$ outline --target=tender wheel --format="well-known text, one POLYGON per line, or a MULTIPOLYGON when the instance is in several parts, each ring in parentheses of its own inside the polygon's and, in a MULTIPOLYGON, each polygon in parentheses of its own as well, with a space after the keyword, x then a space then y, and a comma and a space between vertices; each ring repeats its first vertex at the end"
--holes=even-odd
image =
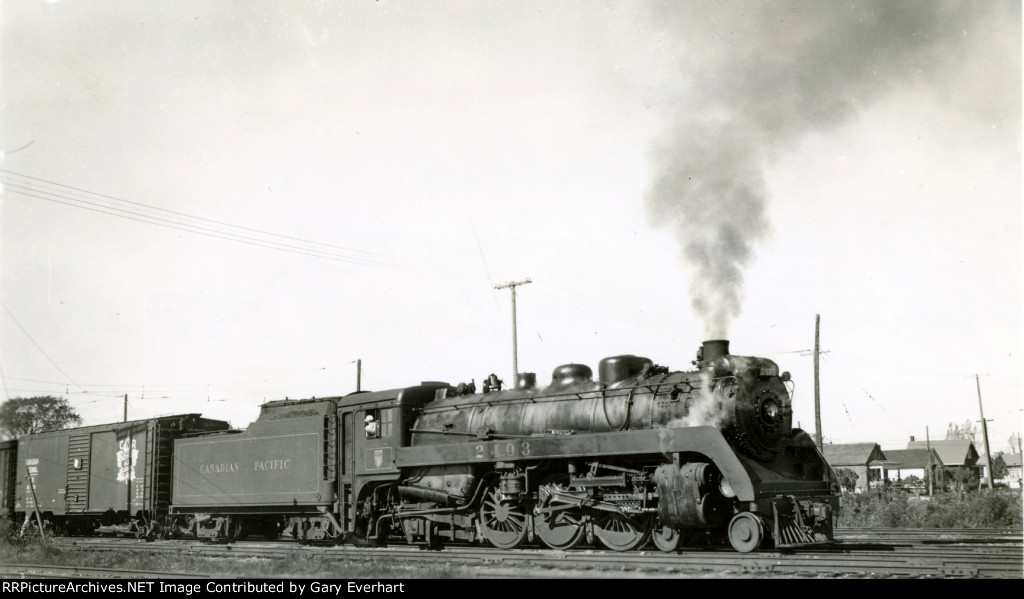
POLYGON ((664 525, 657 520, 652 530, 651 538, 658 549, 664 552, 675 552, 681 544, 682 534, 678 531, 670 527, 664 525))
POLYGON ((497 485, 492 485, 486 492, 480 510, 480 515, 484 536, 496 547, 503 549, 511 549, 522 543, 527 533, 527 514, 521 500, 504 500, 500 499, 497 485))
POLYGON ((728 538, 733 548, 739 552, 746 553, 756 550, 764 540, 764 527, 762 521, 755 515, 749 512, 745 512, 735 515, 728 527, 728 538))
MULTIPOLYGON (((574 508, 552 512, 535 514, 534 527, 536 533, 544 545, 557 550, 566 550, 575 546, 583 539, 585 532, 582 517, 578 508, 574 508)), ((567 490, 568 474, 551 474, 544 478, 539 488, 539 497, 538 508, 544 508, 552 505, 551 490, 567 490)))
POLYGON ((623 514, 608 512, 602 512, 595 515, 593 520, 594 534, 601 543, 609 549, 616 551, 627 551, 632 550, 644 544, 649 539, 652 523, 652 517, 643 515, 631 517, 623 514))

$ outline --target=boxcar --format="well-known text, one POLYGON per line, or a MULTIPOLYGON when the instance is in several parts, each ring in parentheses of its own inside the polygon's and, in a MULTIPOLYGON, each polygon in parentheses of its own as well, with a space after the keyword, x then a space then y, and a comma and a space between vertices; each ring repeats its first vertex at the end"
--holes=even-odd
POLYGON ((0 441, 0 519, 9 518, 12 516, 14 504, 14 497, 15 473, 17 458, 17 441, 12 440, 10 441, 0 441))
POLYGON ((140 536, 154 532, 168 512, 171 495, 171 454, 174 440, 184 435, 228 429, 227 422, 202 418, 199 414, 188 414, 40 433, 23 437, 19 440, 14 503, 15 516, 20 518, 37 510, 55 531, 71 534, 110 533, 128 533, 140 536))

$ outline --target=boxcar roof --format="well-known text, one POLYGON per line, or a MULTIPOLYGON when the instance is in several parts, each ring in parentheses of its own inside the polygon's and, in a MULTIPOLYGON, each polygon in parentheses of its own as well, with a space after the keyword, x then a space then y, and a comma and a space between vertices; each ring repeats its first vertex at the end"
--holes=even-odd
POLYGON ((201 414, 197 413, 171 415, 121 422, 110 423, 83 427, 69 428, 50 431, 39 432, 21 436, 20 438, 31 437, 37 437, 47 435, 57 435, 77 433, 83 433, 106 430, 117 430, 142 424, 156 421, 177 419, 189 417, 201 418, 201 414))

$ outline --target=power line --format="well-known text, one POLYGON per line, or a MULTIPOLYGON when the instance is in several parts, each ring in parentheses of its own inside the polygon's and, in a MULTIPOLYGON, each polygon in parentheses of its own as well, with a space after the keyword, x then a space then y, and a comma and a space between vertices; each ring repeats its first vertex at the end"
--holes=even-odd
MULTIPOLYGON (((0 168, 1 172, 72 190, 106 199, 180 216, 187 218, 275 237, 311 244, 334 248, 342 250, 381 258, 396 259, 394 256, 350 248, 329 243, 310 240, 302 238, 284 235, 263 230, 225 222, 189 214, 116 197, 27 175, 0 168)), ((425 265, 429 263, 412 260, 425 265)))
POLYGON ((478 279, 447 270, 442 267, 422 261, 412 260, 289 236, 201 217, 120 199, 0 169, 0 171, 95 196, 85 199, 43 188, 32 187, 20 181, 5 182, 5 190, 15 194, 154 225, 205 236, 297 254, 366 266, 372 266, 408 272, 415 274, 434 275, 475 283, 478 279), (210 227, 102 203, 98 198, 117 201, 186 218, 249 232, 239 233, 210 227), (309 247, 258 237, 253 234, 289 240, 314 247, 309 247))
POLYGON ((67 374, 41 347, 18 321, 6 305, 0 304, 7 313, 11 319, 47 360, 62 374, 72 383, 77 386, 83 391, 85 390, 67 374))
POLYGON ((890 418, 895 422, 909 434, 909 431, 904 427, 902 423, 886 410, 884 406, 875 399, 859 382, 840 366, 834 364, 834 360, 830 357, 826 357, 825 361, 830 365, 835 365, 846 374, 849 379, 873 402, 890 418))
MULTIPOLYGON (((259 383, 266 383, 272 379, 280 379, 302 375, 307 375, 331 370, 331 367, 323 367, 311 370, 294 371, 285 373, 273 373, 258 379, 251 379, 244 381, 236 381, 225 383, 168 383, 163 385, 128 383, 84 383, 80 385, 76 383, 83 393, 89 393, 84 387, 108 387, 114 389, 165 389, 165 392, 180 389, 185 390, 189 387, 205 388, 214 387, 234 387, 242 385, 251 385, 259 383)), ((29 383, 41 383, 47 385, 65 385, 66 383, 55 381, 49 381, 41 379, 31 379, 16 377, 6 377, 12 381, 21 381, 29 383)), ((355 363, 354 359, 343 363, 355 363)))

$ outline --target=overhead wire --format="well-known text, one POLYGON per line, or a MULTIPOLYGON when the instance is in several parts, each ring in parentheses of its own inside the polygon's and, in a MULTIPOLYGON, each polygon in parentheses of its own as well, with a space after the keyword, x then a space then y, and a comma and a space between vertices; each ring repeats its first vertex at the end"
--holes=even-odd
POLYGON ((84 391, 81 386, 64 371, 42 348, 18 321, 8 307, 4 304, 0 303, 3 309, 17 326, 48 361, 63 375, 72 383, 84 391))
POLYGON ((905 431, 909 434, 909 431, 904 427, 902 422, 896 418, 869 392, 865 389, 857 379, 850 374, 830 357, 830 353, 822 356, 823 362, 835 366, 840 370, 874 403, 891 419, 895 422, 905 431))
POLYGON ((57 191, 18 180, 4 182, 5 191, 27 197, 43 200, 122 218, 200 235, 297 254, 366 266, 391 269, 410 273, 437 276, 468 282, 475 282, 479 279, 428 262, 398 257, 285 235, 152 206, 20 174, 6 169, 0 169, 4 173, 34 180, 71 191, 57 191), (135 209, 109 204, 110 200, 161 213, 149 214, 135 209), (240 232, 215 228, 188 220, 232 228, 240 232), (86 198, 69 195, 72 191, 87 194, 86 198), (287 240, 279 241, 265 237, 287 240))

